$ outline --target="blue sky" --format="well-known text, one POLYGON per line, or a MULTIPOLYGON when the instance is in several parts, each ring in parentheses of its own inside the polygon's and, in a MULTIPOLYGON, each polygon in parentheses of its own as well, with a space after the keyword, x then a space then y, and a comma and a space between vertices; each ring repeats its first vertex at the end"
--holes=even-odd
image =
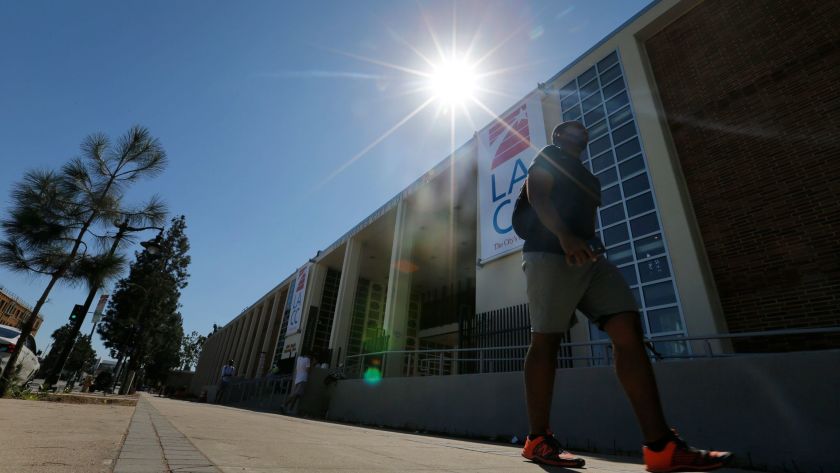
MULTIPOLYGON (((499 114, 643 8, 648 0, 555 1, 295 2, 161 1, 2 2, 0 12, 0 214, 6 211, 11 187, 28 168, 57 168, 77 153, 80 141, 91 132, 103 132, 115 138, 136 123, 148 127, 166 148, 171 163, 163 175, 133 187, 127 201, 141 201, 154 192, 165 198, 173 215, 186 214, 192 249, 191 280, 182 298, 185 331, 209 332, 213 323, 224 324, 448 154, 450 147, 449 118, 436 102, 428 106, 329 181, 323 181, 428 99, 429 92, 410 93, 426 82, 421 77, 379 63, 423 71, 431 69, 411 48, 437 61, 436 38, 442 50, 463 52, 472 42, 474 59, 493 51, 478 68, 479 72, 507 70, 482 79, 483 86, 496 92, 477 92, 477 99, 499 114)), ((62 287, 55 289, 42 312, 46 320, 36 339, 44 349, 53 330, 64 324, 73 305, 84 301, 85 289, 62 287)), ((33 304, 48 281, 0 270, 0 284, 33 304)), ((490 114, 471 104, 468 117, 456 113, 455 142, 457 147, 490 121, 490 114)), ((106 352, 95 338, 95 345, 104 357, 106 352)))

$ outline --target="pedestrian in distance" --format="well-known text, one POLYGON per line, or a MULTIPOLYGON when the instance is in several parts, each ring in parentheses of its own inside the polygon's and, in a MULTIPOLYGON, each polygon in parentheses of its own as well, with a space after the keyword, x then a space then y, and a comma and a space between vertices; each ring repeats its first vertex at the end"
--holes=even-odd
POLYGON ((572 121, 559 124, 553 131, 552 144, 542 149, 530 165, 528 176, 515 205, 513 223, 516 233, 524 240, 523 259, 532 332, 524 369, 527 406, 530 429, 522 454, 527 459, 546 465, 579 468, 584 466, 584 459, 565 451, 553 436, 549 422, 560 337, 571 327, 576 308, 608 334, 612 342, 617 376, 632 406, 644 437, 643 458, 649 472, 710 471, 724 466, 731 459, 731 453, 699 450, 691 447, 671 429, 665 419, 651 363, 645 350, 641 320, 635 299, 618 269, 603 256, 604 248, 595 234, 595 214, 601 202, 600 182, 581 164, 580 157, 588 142, 588 132, 581 122, 572 121))
POLYGON ((236 373, 236 369, 234 365, 234 360, 230 359, 222 368, 221 373, 221 377, 219 387, 216 396, 216 403, 221 403, 223 400, 223 396, 227 391, 229 387, 230 383, 232 379, 236 373))
POLYGON ((285 413, 296 413, 299 402, 305 391, 306 385, 308 381, 311 368, 317 364, 317 357, 307 352, 303 352, 297 357, 293 379, 293 386, 290 394, 285 404, 283 409, 285 413))

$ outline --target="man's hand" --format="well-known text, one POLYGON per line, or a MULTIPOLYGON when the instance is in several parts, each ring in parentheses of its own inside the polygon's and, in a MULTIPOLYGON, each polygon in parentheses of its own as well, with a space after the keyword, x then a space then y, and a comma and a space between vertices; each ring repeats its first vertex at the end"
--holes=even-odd
POLYGON ((580 266, 584 265, 588 261, 597 262, 597 256, 591 249, 586 241, 573 235, 566 234, 558 238, 564 251, 567 264, 571 265, 580 266))

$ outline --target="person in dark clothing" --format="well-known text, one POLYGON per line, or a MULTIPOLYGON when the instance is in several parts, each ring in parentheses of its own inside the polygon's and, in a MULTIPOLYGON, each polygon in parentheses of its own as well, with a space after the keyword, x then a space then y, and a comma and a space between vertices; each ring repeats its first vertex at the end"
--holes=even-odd
MULTIPOLYGON (((535 216, 527 226, 523 251, 523 267, 526 277, 532 332, 531 342, 525 363, 525 382, 530 431, 521 455, 537 463, 568 467, 584 467, 583 459, 563 450, 551 432, 549 420, 560 337, 570 328, 576 308, 609 335, 612 339, 616 373, 631 403, 644 436, 643 455, 648 472, 709 471, 724 466, 731 457, 729 452, 705 451, 689 447, 668 425, 664 416, 652 367, 645 349, 641 320, 635 299, 617 268, 602 255, 603 247, 595 238, 595 213, 601 202, 599 181, 580 163, 580 156, 588 141, 588 132, 581 123, 573 121, 559 124, 553 132, 553 144, 543 149, 530 166, 523 195, 535 216)), ((514 220, 520 211, 525 206, 517 205, 514 220)))

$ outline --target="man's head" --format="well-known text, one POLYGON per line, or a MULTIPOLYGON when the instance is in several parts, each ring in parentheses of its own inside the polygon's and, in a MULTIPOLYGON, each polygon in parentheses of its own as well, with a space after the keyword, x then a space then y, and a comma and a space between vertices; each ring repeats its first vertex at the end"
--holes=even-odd
POLYGON ((556 126, 553 132, 552 137, 553 144, 562 148, 568 153, 574 155, 579 155, 584 149, 588 142, 588 133, 584 125, 578 121, 566 121, 556 126))
POLYGON ((232 366, 234 365, 234 361, 235 360, 231 359, 229 360, 228 361, 228 365, 232 366))

